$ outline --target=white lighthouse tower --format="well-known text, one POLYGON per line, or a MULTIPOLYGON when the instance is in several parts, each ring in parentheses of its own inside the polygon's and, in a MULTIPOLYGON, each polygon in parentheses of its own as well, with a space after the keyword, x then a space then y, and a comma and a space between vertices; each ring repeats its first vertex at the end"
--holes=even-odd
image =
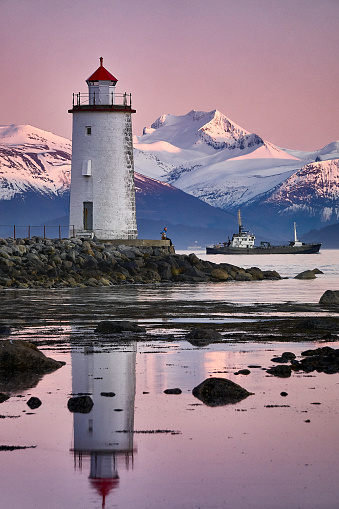
POLYGON ((69 112, 73 114, 70 216, 70 237, 95 237, 100 240, 127 239, 137 239, 137 230, 135 204, 134 169, 131 114, 136 112, 131 107, 131 94, 115 94, 117 79, 103 67, 103 60, 101 56, 99 68, 87 79, 88 93, 73 94, 73 107, 69 112))

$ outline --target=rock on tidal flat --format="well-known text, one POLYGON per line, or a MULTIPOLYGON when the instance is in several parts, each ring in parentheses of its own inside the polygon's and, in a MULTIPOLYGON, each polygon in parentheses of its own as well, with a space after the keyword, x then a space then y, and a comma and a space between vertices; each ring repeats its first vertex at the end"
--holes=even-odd
POLYGON ((11 334, 11 328, 9 326, 2 324, 0 324, 0 334, 3 335, 7 335, 11 334))
POLYGON ((27 401, 27 405, 28 405, 30 409, 35 409, 40 407, 42 403, 40 399, 36 397, 32 397, 27 401))
POLYGON ((42 352, 40 352, 34 344, 28 342, 17 340, 5 340, 0 342, 0 373, 9 377, 19 372, 21 373, 25 373, 29 372, 42 374, 52 372, 61 367, 65 364, 65 362, 61 362, 45 356, 42 352))
POLYGON ((171 389, 168 389, 164 390, 164 393, 167 394, 177 394, 177 395, 182 393, 182 390, 179 388, 175 388, 171 389))
POLYGON ((87 395, 85 396, 73 397, 68 400, 68 404, 67 405, 70 412, 75 413, 82 413, 86 414, 90 412, 91 411, 94 404, 92 398, 87 395))
POLYGON ((213 329, 198 328, 194 328, 186 335, 186 339, 194 345, 197 346, 205 345, 214 341, 222 341, 223 337, 219 332, 213 329))
POLYGON ((328 290, 324 292, 319 301, 320 304, 334 306, 338 306, 339 304, 339 290, 328 290))
POLYGON ((2 403, 10 398, 10 396, 6 395, 8 394, 0 393, 0 403, 2 403))
POLYGON ((305 280, 314 279, 316 278, 315 274, 313 270, 307 270, 300 273, 296 276, 295 275, 295 279, 305 280))
POLYGON ((280 275, 277 271, 273 270, 267 270, 262 272, 264 279, 282 279, 280 275))
POLYGON ((102 321, 96 326, 95 332, 106 334, 118 333, 125 332, 145 332, 144 328, 139 326, 135 323, 127 321, 102 321))
POLYGON ((278 377, 285 378, 290 377, 291 375, 292 369, 290 365, 280 365, 272 367, 268 369, 267 368, 267 373, 271 374, 278 377))
POLYGON ((237 384, 227 379, 211 377, 205 380, 200 384, 194 388, 192 392, 194 396, 200 400, 205 404, 212 407, 230 404, 234 404, 244 399, 253 394, 248 391, 237 384))

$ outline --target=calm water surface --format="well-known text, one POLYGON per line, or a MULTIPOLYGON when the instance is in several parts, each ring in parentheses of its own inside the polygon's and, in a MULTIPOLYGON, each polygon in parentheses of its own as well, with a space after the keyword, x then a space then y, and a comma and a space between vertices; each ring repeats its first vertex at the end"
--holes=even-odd
MULTIPOLYGON (((338 408, 339 375, 294 373, 289 379, 270 378, 262 368, 272 365, 270 358, 287 350, 297 353, 320 344, 226 343, 197 348, 184 341, 157 341, 152 337, 146 342, 131 341, 125 344, 95 342, 86 319, 89 307, 98 320, 108 318, 113 319, 118 308, 130 309, 145 301, 154 302, 154 316, 157 321, 157 302, 183 300, 222 300, 235 303, 282 302, 316 303, 326 289, 339 289, 338 251, 325 251, 317 255, 297 255, 246 257, 223 257, 222 261, 245 267, 273 268, 289 280, 189 285, 171 285, 49 292, 9 291, 0 293, 2 301, 1 321, 6 323, 6 314, 14 313, 19 297, 27 300, 27 308, 33 317, 35 308, 41 324, 25 325, 13 334, 13 338, 47 339, 43 351, 53 358, 66 361, 66 365, 54 373, 44 376, 35 387, 12 391, 11 398, 0 405, 0 445, 36 446, 34 448, 12 451, 1 451, 0 507, 20 509, 98 508, 183 509, 202 508, 307 509, 337 509, 339 500, 338 469, 339 465, 338 408), (210 376, 227 377, 255 394, 237 404, 214 408, 208 407, 192 396, 192 388, 210 376), (89 414, 72 414, 66 409, 69 396, 81 393, 90 394, 95 405, 89 414), (304 270, 317 267, 325 273, 310 281, 293 280, 293 276, 304 270), (26 403, 31 395, 39 397, 44 404, 32 412, 26 403), (237 370, 254 365, 249 376, 235 375, 237 370), (181 387, 182 395, 165 395, 163 390, 181 387), (83 319, 82 342, 73 341, 79 332, 79 317, 83 319), (74 319, 68 312, 59 320, 63 309, 74 310, 74 319), (102 396, 101 392, 115 392, 115 397, 102 396), (55 339, 62 340, 62 344, 53 344, 55 339), (279 394, 283 391, 289 393, 285 398, 279 394)), ((339 349, 339 340, 328 344, 339 349)), ((219 257, 209 257, 217 262, 219 257)))

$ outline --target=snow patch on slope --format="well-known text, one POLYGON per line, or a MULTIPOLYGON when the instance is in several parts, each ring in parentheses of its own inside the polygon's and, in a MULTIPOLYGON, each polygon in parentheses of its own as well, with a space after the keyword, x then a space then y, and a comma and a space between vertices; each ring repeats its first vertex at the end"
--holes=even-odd
POLYGON ((13 125, 9 126, 0 126, 0 188, 1 200, 11 200, 15 194, 20 194, 30 191, 38 192, 42 194, 59 195, 67 191, 70 185, 71 143, 66 139, 28 125, 13 125))
POLYGON ((301 202, 305 203, 314 201, 316 199, 322 199, 339 200, 339 160, 329 160, 308 164, 292 175, 267 199, 267 203, 289 203, 301 202))

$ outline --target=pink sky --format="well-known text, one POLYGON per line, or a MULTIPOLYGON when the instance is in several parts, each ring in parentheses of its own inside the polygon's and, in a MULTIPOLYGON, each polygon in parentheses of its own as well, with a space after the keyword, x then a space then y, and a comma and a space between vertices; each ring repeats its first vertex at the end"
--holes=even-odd
POLYGON ((245 129, 255 133, 281 147, 308 150, 318 149, 339 138, 338 112, 339 108, 339 0, 134 0, 57 0, 1 0, 0 34, 1 42, 0 125, 26 123, 70 138, 72 118, 67 112, 71 105, 73 92, 86 91, 86 79, 99 65, 99 57, 104 56, 104 66, 118 78, 117 92, 132 92, 133 105, 138 111, 133 117, 133 132, 137 135, 163 113, 183 115, 192 109, 208 111, 217 109, 245 129))

